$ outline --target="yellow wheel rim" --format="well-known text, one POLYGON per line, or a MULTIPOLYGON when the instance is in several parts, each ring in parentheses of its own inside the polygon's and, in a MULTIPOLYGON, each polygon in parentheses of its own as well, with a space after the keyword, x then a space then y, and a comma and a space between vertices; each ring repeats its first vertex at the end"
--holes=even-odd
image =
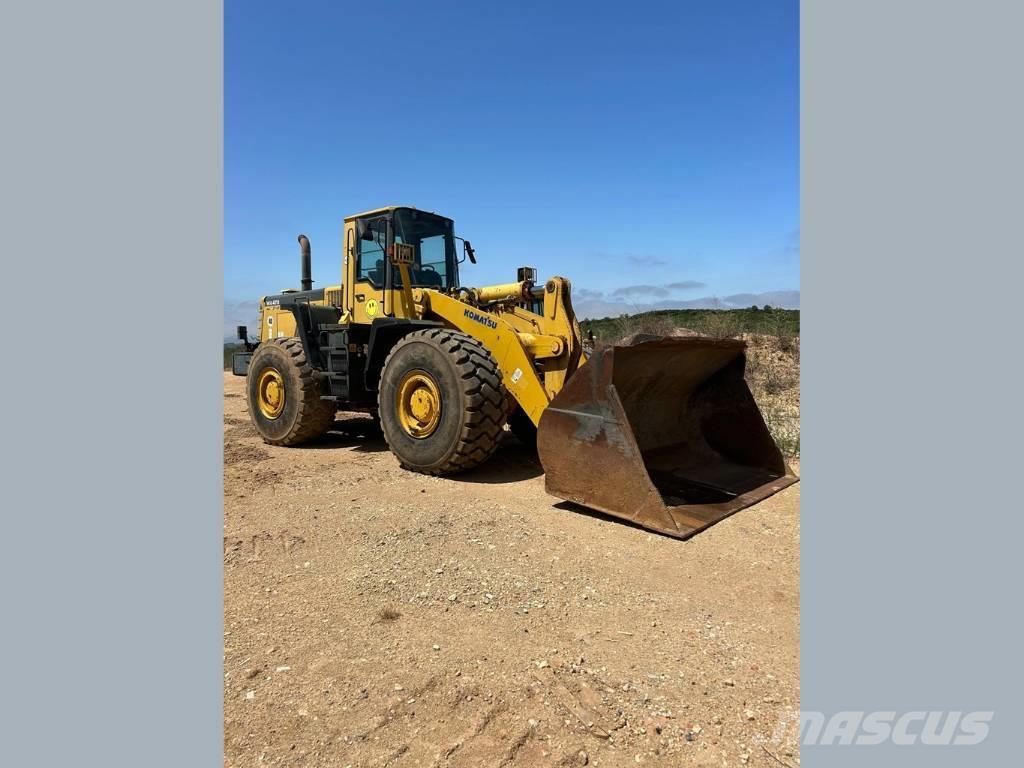
POLYGON ((267 368, 259 374, 257 382, 257 405, 262 415, 268 419, 277 419, 284 410, 285 402, 285 388, 283 376, 279 371, 273 368, 267 368))
POLYGON ((441 398, 438 386, 431 376, 422 370, 413 370, 404 375, 397 389, 396 404, 399 423, 407 434, 418 439, 429 437, 436 429, 439 423, 441 414, 441 398))

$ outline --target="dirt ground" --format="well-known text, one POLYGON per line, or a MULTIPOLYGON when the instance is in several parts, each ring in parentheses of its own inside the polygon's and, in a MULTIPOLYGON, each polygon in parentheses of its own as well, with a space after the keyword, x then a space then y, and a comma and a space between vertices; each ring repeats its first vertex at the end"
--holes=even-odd
POLYGON ((595 513, 583 513, 547 495, 537 458, 510 436, 488 465, 456 479, 431 478, 401 470, 367 417, 342 414, 326 438, 302 449, 265 446, 249 424, 242 378, 224 375, 225 766, 471 766, 798 765, 799 758, 791 727, 781 739, 771 737, 799 708, 799 483, 682 543, 595 513))

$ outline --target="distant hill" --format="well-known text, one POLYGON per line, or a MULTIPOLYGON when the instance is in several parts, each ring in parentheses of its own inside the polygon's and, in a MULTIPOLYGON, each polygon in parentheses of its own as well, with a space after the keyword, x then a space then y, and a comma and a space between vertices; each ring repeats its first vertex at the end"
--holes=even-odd
POLYGON ((636 332, 652 333, 656 335, 668 335, 675 329, 681 328, 716 336, 729 336, 747 333, 784 337, 795 337, 800 335, 800 310, 757 307, 751 307, 743 309, 668 309, 623 316, 581 320, 580 324, 584 334, 591 330, 597 339, 611 342, 636 332))
POLYGON ((235 353, 244 351, 244 347, 236 340, 233 341, 226 339, 224 345, 224 370, 231 370, 232 366, 232 358, 235 353))
POLYGON ((743 293, 720 297, 704 297, 686 300, 668 299, 646 303, 637 303, 627 302, 613 296, 594 295, 588 291, 574 292, 573 303, 577 316, 582 319, 616 317, 623 315, 634 315, 661 310, 690 309, 744 309, 755 305, 761 307, 768 305, 776 308, 798 310, 800 306, 800 290, 786 290, 757 293, 743 293))

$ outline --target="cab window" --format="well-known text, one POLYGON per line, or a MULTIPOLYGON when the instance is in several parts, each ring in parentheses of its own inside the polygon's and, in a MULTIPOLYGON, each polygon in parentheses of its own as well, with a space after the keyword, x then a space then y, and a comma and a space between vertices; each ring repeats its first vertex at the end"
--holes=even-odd
POLYGON ((375 288, 384 288, 387 272, 387 258, 386 254, 387 234, 387 220, 384 216, 366 221, 358 240, 357 272, 356 281, 364 280, 369 281, 375 288))
POLYGON ((452 221, 437 215, 411 209, 397 209, 394 218, 394 241, 414 245, 414 261, 409 271, 412 285, 418 287, 445 289, 457 287, 457 275, 452 221))

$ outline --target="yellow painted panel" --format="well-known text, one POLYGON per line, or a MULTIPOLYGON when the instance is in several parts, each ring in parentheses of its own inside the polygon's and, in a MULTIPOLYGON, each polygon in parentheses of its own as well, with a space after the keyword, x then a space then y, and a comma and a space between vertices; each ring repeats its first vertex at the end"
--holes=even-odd
POLYGON ((479 310, 448 296, 432 290, 419 292, 426 316, 435 315, 452 327, 479 340, 489 351, 497 363, 502 375, 503 382, 508 390, 535 424, 539 424, 540 417, 549 402, 549 398, 515 329, 499 315, 479 310))

